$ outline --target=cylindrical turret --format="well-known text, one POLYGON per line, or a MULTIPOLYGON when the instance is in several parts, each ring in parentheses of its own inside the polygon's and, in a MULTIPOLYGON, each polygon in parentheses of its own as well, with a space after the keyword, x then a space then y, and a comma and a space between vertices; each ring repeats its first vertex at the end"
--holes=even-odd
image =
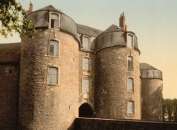
POLYGON ((143 120, 147 120, 160 121, 162 118, 162 89, 163 85, 162 76, 162 72, 159 70, 155 68, 148 64, 144 63, 143 62, 140 66, 141 72, 141 78, 142 96, 142 118, 143 120))
POLYGON ((75 34, 76 34, 77 30, 75 30, 77 27, 74 21, 69 17, 53 8, 51 5, 47 7, 29 14, 29 17, 33 22, 36 29, 32 36, 27 36, 29 35, 22 36, 21 53, 20 76, 20 85, 19 118, 19 125, 21 130, 67 130, 72 123, 74 118, 78 116, 79 101, 79 42, 75 34))
POLYGON ((95 83, 95 104, 96 116, 100 118, 128 119, 141 119, 141 113, 140 90, 140 81, 139 60, 139 56, 140 52, 139 51, 135 34, 131 32, 122 32, 117 26, 113 25, 97 37, 96 42, 96 65, 95 72, 96 70, 95 83))

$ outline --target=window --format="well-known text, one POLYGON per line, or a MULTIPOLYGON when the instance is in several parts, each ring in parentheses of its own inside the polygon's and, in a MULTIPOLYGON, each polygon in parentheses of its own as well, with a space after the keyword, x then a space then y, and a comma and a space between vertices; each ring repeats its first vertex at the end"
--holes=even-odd
POLYGON ((54 85, 58 84, 58 68, 56 67, 48 67, 48 78, 47 76, 48 80, 47 83, 48 81, 48 85, 54 85))
POLYGON ((133 69, 133 58, 134 57, 130 56, 128 58, 128 71, 132 71, 133 69))
POLYGON ((134 90, 134 82, 132 78, 128 78, 127 85, 127 91, 129 92, 133 92, 134 90))
POLYGON ((88 50, 90 50, 90 45, 89 47, 90 42, 89 37, 83 36, 82 40, 83 44, 82 42, 83 46, 83 49, 88 50))
POLYGON ((58 56, 58 51, 59 45, 58 41, 52 40, 50 41, 49 54, 51 56, 58 56))
POLYGON ((59 27, 59 15, 54 13, 53 12, 50 16, 50 27, 52 28, 54 28, 57 27, 55 28, 59 27))
POLYGON ((88 58, 83 58, 82 61, 82 69, 86 71, 90 71, 91 67, 91 60, 88 58))
POLYGON ((128 101, 127 106, 127 112, 128 116, 129 114, 133 114, 134 112, 134 101, 128 101))
POLYGON ((127 35, 127 47, 132 48, 133 48, 134 44, 133 36, 128 34, 127 35))
POLYGON ((88 94, 89 92, 90 81, 89 78, 83 78, 82 81, 82 93, 84 94, 88 94))

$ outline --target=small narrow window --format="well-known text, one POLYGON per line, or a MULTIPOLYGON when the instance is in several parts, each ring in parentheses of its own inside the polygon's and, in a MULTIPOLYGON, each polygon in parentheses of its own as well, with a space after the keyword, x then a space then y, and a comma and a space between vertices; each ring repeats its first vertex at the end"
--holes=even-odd
POLYGON ((55 19, 51 19, 51 28, 54 28, 55 26, 55 19))
POLYGON ((58 52, 59 48, 59 44, 58 41, 52 40, 50 41, 49 54, 51 56, 58 56, 59 50, 58 52))
POLYGON ((50 16, 50 22, 51 26, 50 24, 51 28, 55 28, 59 27, 59 15, 54 13, 53 12, 50 16))
POLYGON ((134 39, 132 35, 127 34, 127 47, 132 48, 133 48, 134 44, 134 39))
POLYGON ((48 67, 48 78, 47 76, 48 80, 47 83, 48 81, 48 85, 57 85, 58 83, 58 68, 56 67, 48 67))
POLYGON ((127 114, 130 115, 134 113, 134 101, 128 101, 127 106, 127 114))
POLYGON ((133 69, 133 58, 134 57, 130 56, 128 58, 128 71, 132 71, 133 69))
POLYGON ((88 94, 89 92, 90 81, 89 78, 83 78, 82 81, 82 94, 88 94))
POLYGON ((89 37, 85 36, 82 37, 82 43, 83 41, 82 45, 83 43, 83 49, 86 50, 90 50, 90 44, 89 46, 90 42, 89 37))
POLYGON ((129 92, 133 92, 134 90, 134 82, 132 78, 128 78, 127 85, 127 91, 129 92))
POLYGON ((85 71, 90 71, 91 69, 91 60, 88 58, 83 58, 82 61, 82 69, 85 71))

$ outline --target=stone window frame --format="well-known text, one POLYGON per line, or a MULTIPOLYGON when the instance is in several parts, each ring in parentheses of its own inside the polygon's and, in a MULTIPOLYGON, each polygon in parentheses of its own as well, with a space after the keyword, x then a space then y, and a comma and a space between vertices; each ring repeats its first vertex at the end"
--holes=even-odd
POLYGON ((60 85, 60 76, 61 78, 60 71, 60 67, 58 66, 52 65, 48 65, 47 68, 47 85, 50 86, 56 86, 60 85), (56 68, 57 70, 57 82, 53 84, 49 83, 48 80, 48 76, 49 68, 56 68))
POLYGON ((127 80, 127 92, 132 93, 134 93, 135 88, 134 87, 134 78, 132 77, 128 77, 127 80), (130 91, 128 84, 129 86, 129 80, 133 81, 132 82, 132 89, 130 91))
POLYGON ((133 56, 129 55, 127 58, 127 68, 129 72, 134 70, 134 65, 133 62, 134 64, 134 60, 133 56), (129 66, 130 61, 129 63, 130 60, 128 59, 131 59, 131 64, 129 66))
POLYGON ((91 72, 92 70, 92 59, 89 57, 83 56, 81 62, 82 60, 82 71, 84 71, 91 72), (88 59, 88 70, 84 69, 84 66, 83 68, 84 64, 83 61, 85 60, 83 59, 88 59))
POLYGON ((61 45, 59 44, 61 44, 60 40, 56 39, 51 39, 49 40, 48 49, 48 56, 53 57, 60 57, 60 52, 61 48, 60 50, 61 45), (50 41, 56 41, 58 44, 58 49, 57 50, 58 52, 56 56, 52 55, 50 55, 50 41))
POLYGON ((135 101, 131 100, 128 100, 127 104, 127 108, 126 106, 127 109, 126 112, 127 112, 127 116, 133 116, 135 113, 135 101), (132 103, 132 107, 133 105, 132 110, 133 108, 132 113, 129 113, 128 108, 129 110, 129 103, 132 103))
POLYGON ((126 46, 129 48, 134 48, 135 42, 135 36, 133 34, 127 33, 127 39, 126 44, 127 42, 126 46), (131 36, 131 44, 129 46, 129 40, 128 40, 131 36))
POLYGON ((49 12, 49 28, 51 29, 59 29, 61 26, 61 14, 56 12, 49 12), (58 26, 55 27, 54 25, 54 28, 51 27, 51 23, 52 17, 51 19, 52 15, 57 15, 58 19, 58 26))
POLYGON ((81 94, 83 97, 84 98, 90 98, 88 97, 84 97, 85 95, 89 96, 90 94, 90 90, 92 86, 92 80, 91 76, 83 76, 81 80, 81 94), (86 79, 87 79, 89 84, 88 83, 88 88, 86 89, 88 89, 86 93, 84 93, 83 88, 83 80, 86 79))
POLYGON ((83 50, 87 51, 91 51, 91 45, 90 36, 86 35, 83 34, 81 38, 82 42, 82 46, 83 50), (88 39, 88 48, 86 48, 84 47, 84 43, 83 40, 84 42, 84 37, 88 39))

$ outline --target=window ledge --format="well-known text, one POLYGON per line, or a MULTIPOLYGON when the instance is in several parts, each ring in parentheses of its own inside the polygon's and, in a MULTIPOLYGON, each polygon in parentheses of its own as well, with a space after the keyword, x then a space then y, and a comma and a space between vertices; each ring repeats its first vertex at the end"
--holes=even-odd
POLYGON ((58 84, 47 84, 47 86, 56 87, 58 87, 58 84))

